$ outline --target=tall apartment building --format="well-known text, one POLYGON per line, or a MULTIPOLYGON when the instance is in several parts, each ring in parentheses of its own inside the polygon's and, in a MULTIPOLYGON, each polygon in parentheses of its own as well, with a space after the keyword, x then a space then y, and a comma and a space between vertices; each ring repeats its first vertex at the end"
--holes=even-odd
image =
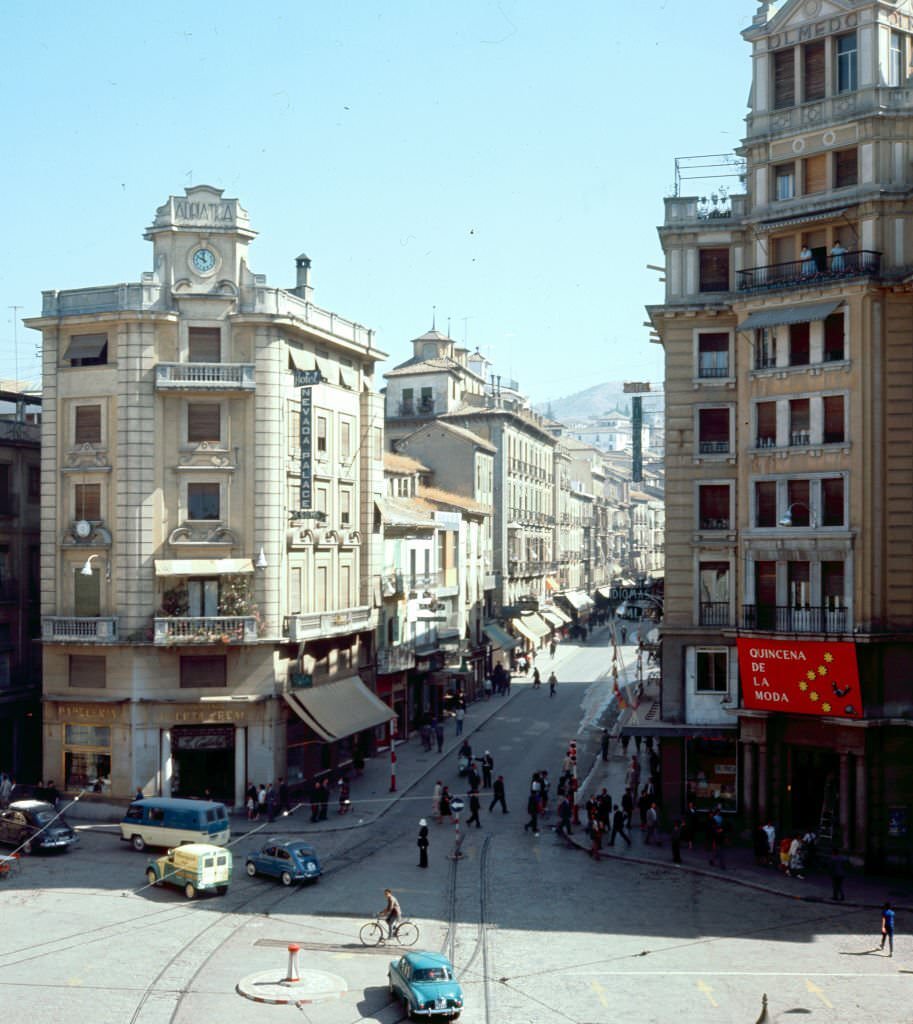
POLYGON ((913 210, 908 199, 913 185, 913 8, 910 3, 788 1, 762 4, 744 37, 753 51, 750 108, 741 153, 746 163, 747 195, 733 196, 730 211, 710 210, 695 197, 668 198, 660 235, 666 262, 666 302, 648 311, 666 353, 666 572, 662 680, 663 783, 668 807, 679 806, 687 794, 741 812, 753 823, 770 816, 786 831, 811 827, 873 863, 911 859, 913 617, 913 210))
POLYGON ((42 334, 44 413, 42 424, 41 602, 44 651, 44 773, 69 790, 84 789, 123 800, 140 787, 148 794, 216 796, 241 803, 246 783, 286 778, 293 785, 344 760, 393 715, 370 691, 383 542, 373 500, 383 489, 382 403, 374 388, 375 363, 381 358, 370 330, 313 305, 307 257, 297 258, 297 285, 289 290, 272 287, 248 266, 248 249, 255 236, 240 202, 204 185, 167 198, 145 235, 152 247, 152 270, 133 283, 44 293, 42 315, 28 322, 42 334))

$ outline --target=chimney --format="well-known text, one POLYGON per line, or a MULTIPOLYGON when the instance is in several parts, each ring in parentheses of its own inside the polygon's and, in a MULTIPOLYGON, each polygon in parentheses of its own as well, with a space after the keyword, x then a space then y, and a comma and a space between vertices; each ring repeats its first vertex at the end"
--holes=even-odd
POLYGON ((296 287, 291 289, 292 293, 308 302, 312 301, 312 294, 313 290, 309 283, 309 275, 311 264, 310 258, 306 254, 301 254, 295 259, 296 271, 296 287))

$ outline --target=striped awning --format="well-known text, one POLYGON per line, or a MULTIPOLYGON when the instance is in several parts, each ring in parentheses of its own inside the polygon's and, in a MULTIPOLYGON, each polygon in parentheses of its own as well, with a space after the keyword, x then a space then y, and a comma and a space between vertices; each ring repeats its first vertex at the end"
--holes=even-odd
POLYGON ((824 320, 834 312, 840 304, 841 300, 760 310, 750 314, 738 327, 739 331, 771 327, 790 324, 820 321, 824 320))

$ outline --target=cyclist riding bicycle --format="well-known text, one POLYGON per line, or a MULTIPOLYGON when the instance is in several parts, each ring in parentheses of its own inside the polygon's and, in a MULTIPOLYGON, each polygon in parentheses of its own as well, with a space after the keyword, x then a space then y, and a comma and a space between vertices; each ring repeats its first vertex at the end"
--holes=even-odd
POLYGON ((378 917, 384 918, 388 926, 388 937, 392 938, 396 927, 401 918, 401 909, 397 900, 390 889, 385 889, 384 894, 387 900, 385 907, 378 913, 378 917))

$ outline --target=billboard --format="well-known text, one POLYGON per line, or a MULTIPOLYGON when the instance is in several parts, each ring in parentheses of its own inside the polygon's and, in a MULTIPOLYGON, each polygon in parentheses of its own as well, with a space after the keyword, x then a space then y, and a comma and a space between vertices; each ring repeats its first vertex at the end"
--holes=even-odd
POLYGON ((864 716, 854 643, 741 638, 737 640, 743 707, 750 709, 842 718, 859 719, 864 716))

